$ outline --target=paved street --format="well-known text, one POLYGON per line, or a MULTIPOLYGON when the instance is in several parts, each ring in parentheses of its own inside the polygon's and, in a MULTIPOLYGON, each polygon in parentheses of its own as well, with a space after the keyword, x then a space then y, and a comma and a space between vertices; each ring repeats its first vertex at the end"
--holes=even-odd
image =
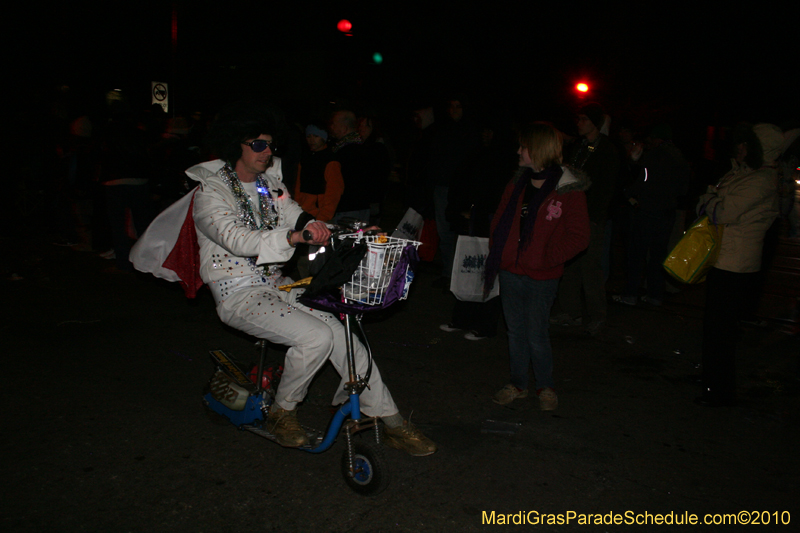
MULTIPOLYGON (((552 329, 560 408, 545 414, 532 397, 501 408, 490 401, 493 393, 507 382, 507 344, 504 336, 473 343, 437 327, 450 319, 451 297, 429 287, 434 275, 420 272, 408 301, 365 321, 377 363, 401 410, 440 445, 438 454, 416 459, 386 448, 392 479, 387 491, 372 499, 355 495, 345 486, 339 470, 343 441, 318 456, 280 447, 249 433, 212 423, 201 408, 201 389, 213 373, 207 350, 220 348, 247 362, 256 356, 251 341, 220 324, 207 289, 191 304, 178 287, 144 276, 102 273, 107 263, 95 255, 44 245, 28 251, 21 261, 23 281, 4 281, 2 398, 5 412, 2 444, 4 491, 0 512, 0 529, 10 532, 299 531, 478 531, 486 517, 513 522, 519 512, 533 521, 539 513, 576 513, 569 525, 529 525, 535 531, 580 531, 578 515, 617 513, 635 519, 648 513, 696 514, 768 511, 770 521, 792 519, 781 531, 794 530, 800 518, 798 499, 798 359, 800 340, 771 327, 745 330, 738 364, 741 406, 718 409, 696 406, 702 285, 670 298, 663 308, 610 307, 609 328, 596 340, 564 327, 552 329), (500 429, 514 434, 486 432, 500 429)), ((315 381, 299 415, 303 423, 324 429, 338 378, 329 366, 315 381)), ((679 531, 679 526, 616 525, 603 531, 679 531)), ((705 525, 696 530, 734 530, 705 525)))

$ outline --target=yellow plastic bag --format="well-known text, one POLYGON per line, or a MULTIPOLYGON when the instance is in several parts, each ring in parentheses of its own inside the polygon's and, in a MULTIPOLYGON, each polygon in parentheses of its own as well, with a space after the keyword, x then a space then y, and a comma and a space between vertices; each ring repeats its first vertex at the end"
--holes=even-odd
POLYGON ((667 272, 676 279, 688 284, 693 284, 703 282, 708 271, 716 262, 722 243, 723 226, 711 223, 708 216, 702 216, 687 230, 682 238, 675 247, 668 255, 663 265, 667 272))

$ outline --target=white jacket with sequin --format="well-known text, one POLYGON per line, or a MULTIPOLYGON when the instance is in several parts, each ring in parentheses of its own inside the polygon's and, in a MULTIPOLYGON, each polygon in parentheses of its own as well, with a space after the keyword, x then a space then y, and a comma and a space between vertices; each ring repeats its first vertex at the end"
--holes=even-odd
POLYGON ((295 229, 295 225, 303 210, 292 198, 282 181, 281 160, 275 157, 273 164, 263 176, 274 202, 278 216, 276 229, 272 230, 253 230, 238 217, 239 207, 233 193, 218 173, 224 164, 221 159, 199 164, 185 171, 189 177, 201 184, 195 197, 193 214, 200 250, 200 275, 203 281, 210 285, 223 281, 262 275, 260 267, 282 266, 294 254, 294 249, 287 241, 287 232, 295 229))

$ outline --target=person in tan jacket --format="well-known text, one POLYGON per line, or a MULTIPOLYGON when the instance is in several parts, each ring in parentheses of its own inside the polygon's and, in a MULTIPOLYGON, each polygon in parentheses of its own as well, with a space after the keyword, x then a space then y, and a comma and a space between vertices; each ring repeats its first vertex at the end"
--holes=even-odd
POLYGON ((765 235, 778 214, 777 161, 784 138, 779 127, 769 124, 759 124, 753 127, 741 125, 733 131, 734 153, 731 170, 715 185, 709 186, 707 193, 701 196, 697 207, 698 213, 706 213, 713 222, 725 226, 719 258, 707 277, 707 298, 704 318, 702 371, 703 393, 695 400, 700 404, 713 406, 732 405, 736 400, 735 359, 739 322, 746 314, 750 295, 757 290, 765 235))

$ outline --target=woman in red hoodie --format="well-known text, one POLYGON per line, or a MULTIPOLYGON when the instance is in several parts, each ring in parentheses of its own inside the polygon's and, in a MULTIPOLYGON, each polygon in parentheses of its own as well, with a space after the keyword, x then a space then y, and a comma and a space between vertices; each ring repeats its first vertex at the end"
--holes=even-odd
POLYGON ((542 410, 556 410, 558 401, 552 376, 552 352, 548 333, 550 309, 556 296, 558 281, 563 272, 564 263, 585 249, 589 244, 590 228, 584 191, 589 187, 588 178, 577 171, 562 166, 562 142, 558 131, 549 124, 535 123, 525 128, 520 134, 519 162, 520 168, 506 188, 492 223, 490 249, 486 269, 485 290, 489 290, 499 277, 501 299, 508 330, 510 356, 511 382, 494 396, 494 402, 504 405, 528 396, 529 366, 533 367, 535 386, 542 410))

